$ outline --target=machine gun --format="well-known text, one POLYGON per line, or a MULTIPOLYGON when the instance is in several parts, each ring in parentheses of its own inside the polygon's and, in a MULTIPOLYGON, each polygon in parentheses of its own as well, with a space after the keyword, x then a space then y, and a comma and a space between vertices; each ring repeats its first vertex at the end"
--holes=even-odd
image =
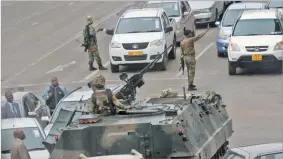
POLYGON ((157 57, 143 69, 138 73, 135 74, 131 77, 129 79, 127 73, 122 73, 119 77, 121 78, 119 79, 123 81, 126 83, 116 95, 117 98, 120 99, 134 101, 136 96, 136 88, 138 88, 142 87, 145 83, 143 77, 143 76, 149 69, 153 67, 155 63, 160 60, 162 56, 168 49, 172 47, 172 45, 171 44, 168 48, 161 53, 158 53, 157 57))

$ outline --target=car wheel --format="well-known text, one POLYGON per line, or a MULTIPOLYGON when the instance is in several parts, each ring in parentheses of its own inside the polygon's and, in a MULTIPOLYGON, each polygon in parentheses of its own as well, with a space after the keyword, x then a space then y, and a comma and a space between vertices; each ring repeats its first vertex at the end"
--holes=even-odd
POLYGON ((111 67, 111 71, 112 73, 116 73, 119 72, 119 65, 114 65, 111 63, 110 62, 111 67))
POLYGON ((236 75, 236 67, 232 62, 228 61, 228 63, 229 75, 236 75))
POLYGON ((176 36, 174 36, 172 48, 169 54, 169 59, 176 59, 176 36))
MULTIPOLYGON (((158 66, 159 70, 164 71, 168 70, 167 69, 167 63, 168 59, 167 55, 168 57, 167 53, 167 49, 163 55, 163 59, 162 62, 158 64, 158 66)), ((165 49, 167 48, 166 46, 165 49)))
POLYGON ((219 57, 223 57, 223 55, 219 52, 217 52, 217 56, 219 57))
POLYGON ((281 74, 282 74, 282 63, 280 63, 278 67, 278 73, 281 74))

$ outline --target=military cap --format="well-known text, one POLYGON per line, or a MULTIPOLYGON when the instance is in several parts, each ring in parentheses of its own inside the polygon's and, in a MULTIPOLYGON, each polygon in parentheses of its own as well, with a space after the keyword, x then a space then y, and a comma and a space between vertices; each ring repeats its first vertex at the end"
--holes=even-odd
POLYGON ((91 16, 87 16, 87 23, 93 23, 93 17, 91 16))
POLYGON ((104 85, 106 81, 104 76, 100 74, 101 75, 96 76, 93 80, 93 86, 98 85, 104 85))

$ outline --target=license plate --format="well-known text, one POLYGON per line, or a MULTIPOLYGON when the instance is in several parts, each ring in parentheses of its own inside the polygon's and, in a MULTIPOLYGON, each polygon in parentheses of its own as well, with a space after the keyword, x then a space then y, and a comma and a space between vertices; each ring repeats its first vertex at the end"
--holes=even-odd
POLYGON ((262 55, 260 54, 256 54, 252 55, 252 61, 262 61, 262 55))
POLYGON ((143 51, 129 51, 128 54, 128 56, 138 56, 143 55, 143 51))

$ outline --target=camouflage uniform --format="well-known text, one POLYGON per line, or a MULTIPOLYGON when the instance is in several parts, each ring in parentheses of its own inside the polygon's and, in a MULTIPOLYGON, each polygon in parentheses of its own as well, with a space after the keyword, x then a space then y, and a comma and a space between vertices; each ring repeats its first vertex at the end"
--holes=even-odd
POLYGON ((93 18, 90 16, 88 16, 87 19, 87 26, 86 26, 83 31, 84 37, 84 44, 88 44, 87 51, 88 49, 89 59, 89 69, 90 71, 95 70, 97 69, 94 67, 93 66, 94 59, 95 59, 98 65, 100 70, 108 70, 102 64, 101 58, 100 57, 98 48, 97 43, 97 38, 96 33, 102 30, 100 29, 97 30, 97 32, 93 26, 92 27, 93 22, 93 18), (88 38, 87 27, 88 25, 89 29, 89 36, 88 38))
POLYGON ((186 30, 185 33, 185 37, 183 41, 181 43, 181 58, 183 58, 187 68, 188 78, 188 90, 196 90, 194 83, 195 71, 196 64, 195 53, 194 43, 204 36, 207 33, 209 29, 206 30, 206 31, 202 33, 197 36, 193 36, 191 31, 190 30, 186 30))
POLYGON ((111 90, 105 88, 105 78, 101 75, 97 75, 99 76, 95 77, 92 83, 92 88, 94 92, 92 95, 91 99, 92 101, 92 106, 90 112, 92 113, 101 114, 105 116, 106 116, 117 113, 116 112, 116 107, 119 107, 117 108, 126 110, 126 107, 118 101, 118 99, 113 95, 111 90))

